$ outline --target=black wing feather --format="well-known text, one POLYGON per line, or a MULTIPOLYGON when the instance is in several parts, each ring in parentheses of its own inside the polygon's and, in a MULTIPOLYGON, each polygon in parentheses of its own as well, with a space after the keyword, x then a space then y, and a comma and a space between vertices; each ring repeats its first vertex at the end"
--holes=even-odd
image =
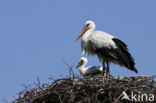
POLYGON ((116 38, 111 39, 114 41, 117 47, 116 49, 110 48, 111 49, 104 47, 103 47, 99 49, 97 48, 96 52, 101 53, 101 55, 105 57, 106 58, 108 58, 119 62, 129 69, 136 72, 136 73, 138 72, 136 68, 135 69, 135 64, 134 59, 128 51, 127 45, 123 42, 120 40, 116 38))
POLYGON ((137 73, 138 72, 136 68, 135 69, 135 64, 134 59, 128 51, 127 45, 123 42, 120 40, 116 38, 111 39, 113 40, 118 48, 118 51, 121 53, 119 53, 123 63, 124 63, 127 68, 132 70, 136 72, 137 73))

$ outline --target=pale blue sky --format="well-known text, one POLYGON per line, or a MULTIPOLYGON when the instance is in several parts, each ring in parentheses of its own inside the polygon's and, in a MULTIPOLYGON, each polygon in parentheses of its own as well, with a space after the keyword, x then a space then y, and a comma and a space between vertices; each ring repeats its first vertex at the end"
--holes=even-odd
MULTIPOLYGON (((97 26, 97 30, 101 30, 109 33, 119 38, 127 44, 131 54, 132 54, 136 62, 136 66, 140 73, 136 74, 126 69, 112 64, 110 68, 112 75, 117 76, 134 75, 156 75, 156 65, 155 67, 156 59, 156 1, 154 0, 100 0, 42 0, 1 0, 0 3, 0 83, 0 99, 4 98, 8 100, 12 100, 16 97, 18 92, 24 88, 20 84, 32 84, 36 79, 39 76, 42 82, 47 81, 50 76, 57 78, 61 75, 65 76, 67 73, 67 68, 62 61, 64 58, 70 65, 76 65, 80 57, 81 50, 80 43, 80 39, 77 43, 75 40, 78 35, 81 31, 86 20, 93 20, 97 26)), ((101 65, 97 58, 97 57, 86 56, 89 60, 88 65, 101 65)), ((78 70, 74 71, 78 74, 78 70)))

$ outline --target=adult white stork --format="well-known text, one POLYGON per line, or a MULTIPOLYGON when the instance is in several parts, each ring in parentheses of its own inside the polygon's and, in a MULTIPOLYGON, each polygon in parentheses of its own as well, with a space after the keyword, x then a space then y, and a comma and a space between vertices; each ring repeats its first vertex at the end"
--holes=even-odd
POLYGON ((129 52, 128 51, 127 45, 123 42, 117 38, 105 32, 101 31, 95 31, 95 26, 94 22, 89 20, 85 22, 84 28, 80 34, 77 38, 76 41, 79 40, 80 37, 82 37, 81 44, 82 51, 82 55, 85 55, 83 54, 88 53, 88 55, 97 55, 99 59, 103 64, 103 76, 106 69, 107 74, 108 72, 109 74, 109 63, 111 62, 117 64, 121 66, 123 66, 137 73, 138 73, 137 69, 135 67, 135 63, 133 58, 129 52), (107 68, 105 69, 105 63, 107 64, 107 68))
POLYGON ((81 75, 85 77, 86 76, 90 76, 94 77, 102 74, 103 70, 104 69, 100 66, 93 66, 85 67, 88 62, 88 59, 84 57, 81 57, 79 61, 77 66, 76 67, 76 68, 80 67, 80 71, 81 75))

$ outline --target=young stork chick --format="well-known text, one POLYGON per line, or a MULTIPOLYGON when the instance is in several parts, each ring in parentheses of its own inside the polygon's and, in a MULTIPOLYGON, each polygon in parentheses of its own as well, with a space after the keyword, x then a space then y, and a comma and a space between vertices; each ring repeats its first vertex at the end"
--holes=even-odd
POLYGON ((83 77, 88 76, 94 76, 92 77, 96 76, 101 75, 103 71, 103 68, 99 66, 93 66, 85 67, 88 62, 87 58, 83 57, 81 57, 77 66, 76 67, 76 68, 80 67, 80 72, 83 77))

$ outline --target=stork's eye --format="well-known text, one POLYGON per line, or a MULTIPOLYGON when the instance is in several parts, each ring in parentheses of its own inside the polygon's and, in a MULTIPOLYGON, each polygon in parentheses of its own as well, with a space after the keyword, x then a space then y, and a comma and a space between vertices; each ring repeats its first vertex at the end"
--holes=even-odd
POLYGON ((89 22, 86 26, 88 27, 89 26, 89 22))
POLYGON ((83 63, 83 60, 80 60, 81 63, 83 63))

